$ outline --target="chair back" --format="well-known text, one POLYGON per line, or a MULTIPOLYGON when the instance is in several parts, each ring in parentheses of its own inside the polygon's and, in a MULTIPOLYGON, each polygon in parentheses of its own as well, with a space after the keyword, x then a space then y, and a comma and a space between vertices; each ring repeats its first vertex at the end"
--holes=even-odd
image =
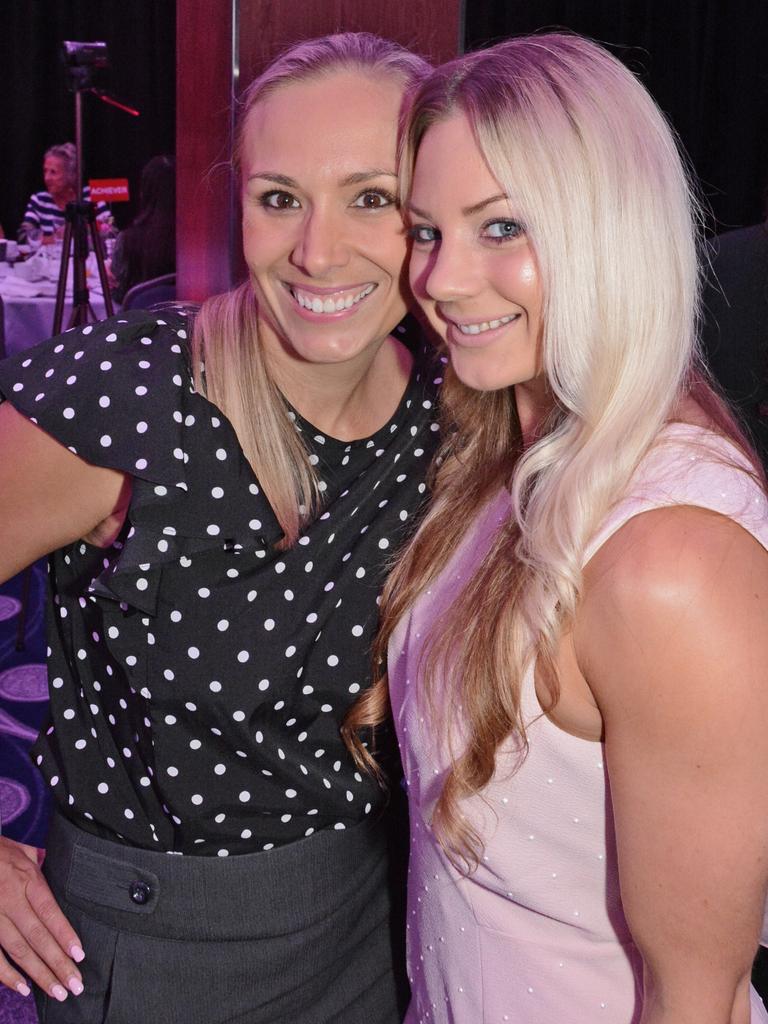
POLYGON ((176 297, 176 276, 174 272, 138 283, 129 289, 123 297, 122 306, 124 310, 143 308, 147 308, 157 303, 174 301, 176 297))

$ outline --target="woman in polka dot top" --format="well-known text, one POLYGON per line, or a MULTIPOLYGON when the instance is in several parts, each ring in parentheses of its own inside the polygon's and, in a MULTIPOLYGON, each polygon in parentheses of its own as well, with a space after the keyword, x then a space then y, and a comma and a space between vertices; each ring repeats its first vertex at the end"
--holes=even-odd
POLYGON ((56 801, 43 881, 34 850, 0 839, 0 980, 26 994, 30 978, 46 1022, 163 1021, 185 1024, 336 1021, 396 1024, 404 1007, 390 839, 379 788, 356 768, 339 736, 340 719, 370 678, 370 647, 385 570, 424 501, 425 472, 435 445, 435 375, 424 346, 405 347, 394 328, 407 311, 402 274, 407 245, 396 197, 396 125, 405 88, 428 70, 421 58, 368 34, 346 34, 300 44, 275 62, 246 94, 235 158, 242 179, 243 231, 250 282, 204 304, 194 326, 176 313, 130 313, 67 333, 0 365, 0 423, 5 460, 0 481, 0 575, 6 577, 51 550, 49 636, 51 721, 33 752, 56 801))
MULTIPOLYGON (((408 936, 412 1001, 408 1024, 757 1024, 768 1019, 749 977, 758 942, 768 943, 764 914, 768 879, 768 499, 758 460, 696 359, 697 267, 693 205, 670 129, 646 91, 625 67, 599 46, 574 36, 543 35, 509 41, 440 68, 417 90, 406 131, 403 176, 412 222, 411 282, 428 318, 444 340, 451 364, 441 404, 448 426, 430 511, 388 583, 382 605, 381 657, 388 651, 389 691, 411 806, 408 936)), ((384 680, 364 698, 355 720, 374 725, 387 711, 384 680)))

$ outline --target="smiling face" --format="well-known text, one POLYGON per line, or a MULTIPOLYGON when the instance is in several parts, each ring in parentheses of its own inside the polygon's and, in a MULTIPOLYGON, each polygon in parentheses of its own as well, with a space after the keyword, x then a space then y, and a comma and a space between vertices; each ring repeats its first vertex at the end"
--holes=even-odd
POLYGON ((542 291, 536 258, 515 208, 489 169, 477 145, 472 129, 465 115, 456 113, 428 128, 418 151, 409 204, 413 249, 409 268, 413 292, 435 329, 446 342, 454 370, 461 381, 477 390, 494 390, 515 385, 520 406, 520 388, 535 394, 546 391, 541 373, 542 291))
POLYGON ((260 101, 247 116, 242 147, 244 253, 259 304, 263 344, 276 372, 285 361, 315 364, 370 360, 406 311, 402 279, 407 241, 395 197, 397 181, 395 173, 397 121, 403 86, 393 77, 376 77, 352 71, 340 71, 281 87, 260 101))
POLYGON ((51 156, 45 157, 43 168, 43 175, 46 189, 54 199, 69 193, 71 189, 71 183, 68 177, 65 161, 59 157, 51 156))

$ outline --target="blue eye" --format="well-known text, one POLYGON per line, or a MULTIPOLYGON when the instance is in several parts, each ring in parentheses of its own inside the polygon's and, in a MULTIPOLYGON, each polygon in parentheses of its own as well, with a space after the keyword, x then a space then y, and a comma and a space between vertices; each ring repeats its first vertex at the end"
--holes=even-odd
POLYGON ((378 189, 374 188, 365 190, 356 197, 352 205, 359 208, 370 210, 376 210, 388 207, 395 203, 395 198, 393 194, 383 189, 378 189))
POLYGON ((495 241, 501 241, 516 238, 525 233, 523 225, 518 221, 511 219, 497 219, 486 222, 482 228, 482 235, 495 241))
POLYGON ((408 229, 407 235, 418 244, 431 244, 439 240, 440 234, 438 230, 428 225, 421 224, 415 225, 408 229))
POLYGON ((259 201, 262 206, 271 210, 292 210, 300 208, 300 204, 296 198, 288 192, 277 190, 271 190, 260 196, 259 201))

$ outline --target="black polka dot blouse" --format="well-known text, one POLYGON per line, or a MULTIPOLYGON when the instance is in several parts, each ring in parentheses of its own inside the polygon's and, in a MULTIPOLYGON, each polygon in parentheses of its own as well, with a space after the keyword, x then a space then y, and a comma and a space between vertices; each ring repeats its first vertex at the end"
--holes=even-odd
POLYGON ((346 709, 370 680, 370 649, 386 567, 425 499, 425 473, 437 441, 434 410, 437 379, 426 351, 419 356, 405 394, 393 418, 371 437, 349 443, 325 436, 292 412, 320 479, 325 506, 290 551, 275 550, 282 532, 226 417, 192 386, 185 319, 134 311, 63 335, 0 363, 0 395, 84 460, 130 473, 135 483, 126 525, 113 547, 101 550, 82 541, 52 554, 49 569, 48 659, 51 721, 32 751, 62 813, 88 831, 146 848, 189 854, 223 856, 279 847, 325 828, 344 829, 376 811, 382 798, 376 784, 356 770, 338 733, 346 709))

